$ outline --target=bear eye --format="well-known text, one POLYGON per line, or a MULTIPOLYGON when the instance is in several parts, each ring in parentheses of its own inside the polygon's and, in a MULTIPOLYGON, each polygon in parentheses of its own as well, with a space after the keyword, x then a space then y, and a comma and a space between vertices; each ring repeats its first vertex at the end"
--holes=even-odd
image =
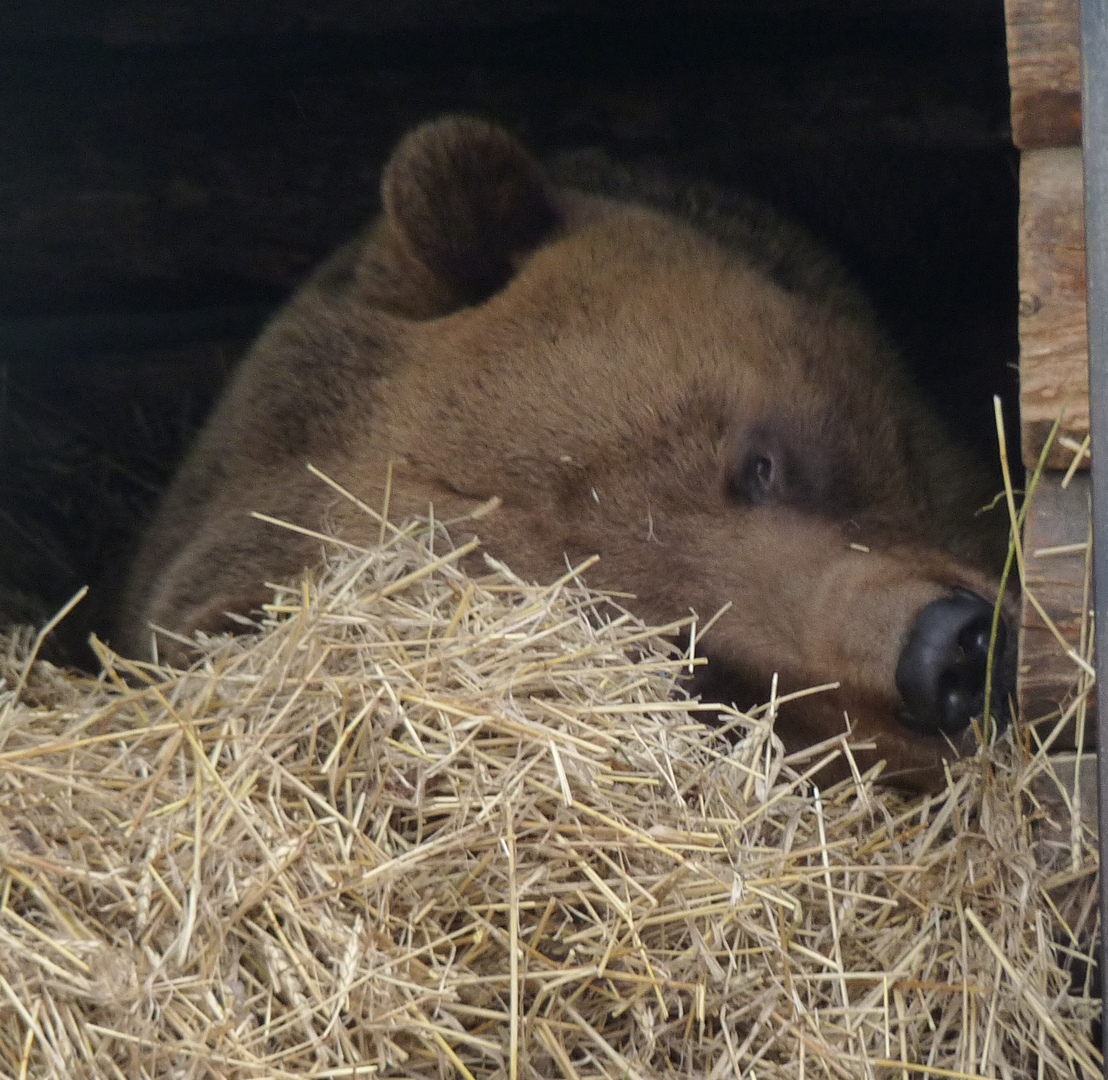
POLYGON ((757 487, 766 493, 771 489, 774 478, 774 463, 771 457, 761 455, 753 456, 748 465, 751 485, 757 487))
POLYGON ((746 458, 737 474, 733 474, 728 485, 729 495, 738 501, 756 505, 765 502, 774 492, 778 482, 778 471, 777 464, 773 456, 764 452, 752 453, 746 458))

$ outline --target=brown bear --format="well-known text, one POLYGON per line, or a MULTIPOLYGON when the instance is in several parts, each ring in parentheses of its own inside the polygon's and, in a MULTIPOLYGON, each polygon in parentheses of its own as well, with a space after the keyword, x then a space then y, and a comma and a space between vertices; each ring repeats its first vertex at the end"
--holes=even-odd
MULTIPOLYGON (((843 272, 796 228, 745 202, 722 209, 702 196, 682 199, 596 171, 588 186, 557 184, 507 132, 477 119, 451 117, 427 124, 403 138, 384 170, 380 219, 328 260, 273 320, 247 356, 164 501, 134 565, 114 639, 121 651, 149 656, 152 624, 180 634, 230 628, 228 613, 248 613, 269 599, 263 582, 292 577, 320 558, 320 543, 257 521, 249 511, 363 536, 371 526, 304 468, 310 462, 373 506, 380 505, 391 462, 393 514, 462 515, 495 496, 501 507, 473 526, 490 552, 527 578, 551 580, 595 552, 590 584, 635 594, 634 611, 657 624, 727 608, 702 643, 707 662, 698 688, 713 700, 748 705, 767 697, 775 673, 780 694, 834 681, 840 687, 785 706, 777 727, 790 748, 852 730, 877 746, 859 761, 887 760, 887 775, 911 787, 932 782, 941 762, 972 745, 971 719, 982 712, 985 665, 1006 532, 1003 514, 978 512, 990 499, 989 483, 933 419, 843 272)), ((183 661, 187 650, 163 638, 161 656, 183 661)))

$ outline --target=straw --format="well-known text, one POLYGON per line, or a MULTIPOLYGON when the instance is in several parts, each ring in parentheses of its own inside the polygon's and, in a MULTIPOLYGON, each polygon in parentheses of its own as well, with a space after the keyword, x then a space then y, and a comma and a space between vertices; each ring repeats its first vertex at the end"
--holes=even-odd
POLYGON ((1088 832, 1063 816, 1080 801, 1017 730, 976 759, 951 765, 946 791, 915 799, 882 786, 872 772, 815 792, 818 762, 849 752, 841 739, 787 758, 773 731, 774 710, 723 716, 738 739, 704 726, 676 686, 690 659, 571 573, 553 587, 530 586, 493 562, 481 574, 437 522, 380 526, 381 544, 361 553, 336 545, 325 568, 301 584, 279 588, 260 633, 210 640, 190 671, 130 665, 100 646, 106 672, 96 681, 35 662, 33 634, 12 634, 0 647, 0 1074, 15 1077, 455 1077, 586 1078, 1091 1077, 1101 1064, 1090 1033, 1101 1008, 1086 975, 1093 962, 1096 856, 1088 832))

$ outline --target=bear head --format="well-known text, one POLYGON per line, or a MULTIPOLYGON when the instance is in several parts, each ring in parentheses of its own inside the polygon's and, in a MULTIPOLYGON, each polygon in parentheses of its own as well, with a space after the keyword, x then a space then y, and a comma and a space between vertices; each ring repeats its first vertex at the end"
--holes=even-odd
MULTIPOLYGON (((971 747, 970 720, 981 711, 1005 525, 982 513, 989 484, 933 418, 843 272, 802 233, 764 209, 626 181, 558 185, 508 133, 479 119, 447 118, 420 127, 401 142, 383 171, 381 217, 322 266, 273 320, 242 364, 168 494, 134 565, 114 641, 127 652, 146 653, 152 623, 181 635, 227 627, 228 613, 247 612, 267 599, 264 582, 295 575, 320 557, 316 541, 256 521, 253 510, 316 528, 323 522, 356 539, 371 527, 304 468, 309 461, 363 500, 378 505, 390 475, 392 512, 459 516, 496 497, 500 506, 474 526, 488 550, 524 577, 552 579, 594 553, 590 584, 633 594, 632 609, 654 623, 718 616, 700 645, 707 662, 693 689, 744 707, 767 698, 774 678, 780 695, 827 683, 838 688, 782 704, 777 729, 792 749, 854 731, 861 764, 885 758, 888 776, 913 787, 933 781, 941 761, 971 747)), ((998 664, 994 691, 1009 689, 1011 658, 998 664)), ((183 660, 179 644, 166 640, 162 655, 183 660)), ((999 634, 1013 616, 1007 598, 999 634)))

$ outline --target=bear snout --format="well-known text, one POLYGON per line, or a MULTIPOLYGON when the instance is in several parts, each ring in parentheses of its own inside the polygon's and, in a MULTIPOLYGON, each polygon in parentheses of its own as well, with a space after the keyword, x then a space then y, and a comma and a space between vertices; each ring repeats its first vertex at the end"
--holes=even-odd
MULTIPOLYGON (((956 736, 985 711, 985 695, 995 606, 975 592, 956 586, 949 595, 928 603, 916 617, 898 661, 895 682, 905 707, 899 719, 906 727, 921 734, 956 736)), ((1010 661, 1008 646, 1010 635, 1003 615, 997 624, 992 681, 990 710, 999 723, 1006 723, 1008 697, 1014 687, 1014 666, 1010 661)))

